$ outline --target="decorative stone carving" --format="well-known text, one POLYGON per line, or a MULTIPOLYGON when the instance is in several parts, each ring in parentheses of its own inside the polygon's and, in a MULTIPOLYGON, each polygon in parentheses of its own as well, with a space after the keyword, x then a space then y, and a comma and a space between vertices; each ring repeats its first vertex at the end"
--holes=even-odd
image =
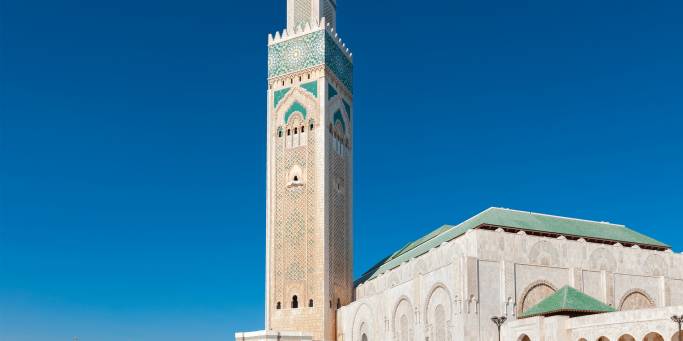
POLYGON ((532 283, 526 288, 518 301, 522 303, 518 307, 517 315, 520 315, 527 310, 538 303, 542 300, 551 295, 557 290, 555 286, 547 281, 541 280, 532 283))
POLYGON ((589 268, 592 270, 600 270, 615 271, 617 266, 616 265, 616 260, 611 252, 607 248, 601 247, 596 249, 590 254, 589 261, 589 268))
POLYGON ((401 298, 394 311, 393 324, 393 340, 398 341, 414 341, 414 334, 415 320, 412 305, 406 297, 401 298))
POLYGON ((559 260, 558 251, 550 242, 546 240, 541 240, 543 241, 536 242, 531 248, 529 252, 529 259, 530 263, 535 264, 539 264, 547 266, 553 264, 558 264, 559 260))
POLYGON ((619 305, 619 310, 633 310, 651 308, 655 307, 654 301, 644 290, 640 289, 632 289, 625 293, 621 299, 619 305))

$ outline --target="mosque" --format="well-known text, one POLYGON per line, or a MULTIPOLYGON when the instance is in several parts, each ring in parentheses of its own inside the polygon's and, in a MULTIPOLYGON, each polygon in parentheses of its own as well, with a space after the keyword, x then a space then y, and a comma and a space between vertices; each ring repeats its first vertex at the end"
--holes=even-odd
POLYGON ((683 341, 680 329, 683 318, 683 255, 674 253, 670 246, 621 225, 492 207, 455 226, 445 225, 393 252, 354 281, 352 240, 353 122, 353 56, 336 31, 336 0, 287 0, 287 29, 268 37, 267 146, 267 206, 265 330, 235 333, 236 341, 496 341, 683 341))

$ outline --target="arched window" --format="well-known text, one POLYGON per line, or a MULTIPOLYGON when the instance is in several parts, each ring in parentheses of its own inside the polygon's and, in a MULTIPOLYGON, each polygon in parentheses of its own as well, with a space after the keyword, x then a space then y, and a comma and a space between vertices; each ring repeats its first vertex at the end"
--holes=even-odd
POLYGON ((661 335, 656 332, 652 332, 648 334, 643 338, 643 341, 664 341, 664 339, 661 335))
POLYGON ((299 180, 297 175, 294 175, 293 180, 294 182, 298 182, 299 180))
POLYGON ((298 299, 296 295, 294 295, 292 299, 291 307, 295 309, 298 308, 298 299))
POLYGON ((597 341, 610 341, 607 337, 603 336, 602 336, 598 338, 597 341))
POLYGON ((305 131, 305 126, 301 126, 301 132, 304 133, 305 131))
POLYGON ((276 309, 279 309, 277 310, 281 309, 281 302, 278 301, 276 304, 276 309))
POLYGON ((368 338, 366 334, 362 334, 361 339, 361 341, 368 341, 368 338))
POLYGON ((626 334, 619 337, 618 341, 635 341, 635 338, 632 336, 628 334, 626 334))
POLYGON ((294 130, 294 134, 297 134, 298 132, 298 128, 295 127, 294 130))
POLYGON ((683 332, 678 332, 672 336, 671 341, 683 341, 683 332))
POLYGON ((309 299, 308 307, 312 307, 314 306, 313 303, 313 299, 309 299))
POLYGON ((287 136, 291 135, 291 130, 289 129, 287 129, 287 136))

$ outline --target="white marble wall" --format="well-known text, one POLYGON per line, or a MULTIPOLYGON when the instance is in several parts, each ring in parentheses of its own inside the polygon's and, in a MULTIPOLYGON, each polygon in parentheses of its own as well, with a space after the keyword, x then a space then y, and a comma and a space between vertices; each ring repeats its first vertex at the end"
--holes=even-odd
MULTIPOLYGON (((435 333, 439 327, 428 317, 437 305, 445 306, 449 312, 445 319, 447 332, 445 340, 497 340, 497 330, 490 317, 496 315, 505 315, 512 321, 516 320, 517 308, 528 288, 542 282, 556 289, 566 285, 571 285, 618 308, 622 295, 633 290, 643 291, 652 299, 655 306, 660 307, 683 304, 683 255, 679 254, 618 246, 482 230, 473 230, 454 240, 443 244, 427 253, 360 285, 356 290, 356 301, 338 310, 338 336, 343 340, 360 341, 364 332, 369 340, 425 340, 436 341, 442 334, 435 333), (412 310, 409 330, 401 329, 400 316, 405 315, 406 306, 412 310)), ((532 319, 526 319, 523 323, 532 323, 532 319)))

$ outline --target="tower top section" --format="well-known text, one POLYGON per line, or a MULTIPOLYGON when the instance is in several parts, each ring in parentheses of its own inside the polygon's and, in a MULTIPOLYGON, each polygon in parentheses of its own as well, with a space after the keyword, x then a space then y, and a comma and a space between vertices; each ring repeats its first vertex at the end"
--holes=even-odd
POLYGON ((291 31, 300 25, 304 25, 313 20, 320 20, 323 16, 326 20, 333 28, 336 27, 336 0, 287 0, 287 29, 291 31))

